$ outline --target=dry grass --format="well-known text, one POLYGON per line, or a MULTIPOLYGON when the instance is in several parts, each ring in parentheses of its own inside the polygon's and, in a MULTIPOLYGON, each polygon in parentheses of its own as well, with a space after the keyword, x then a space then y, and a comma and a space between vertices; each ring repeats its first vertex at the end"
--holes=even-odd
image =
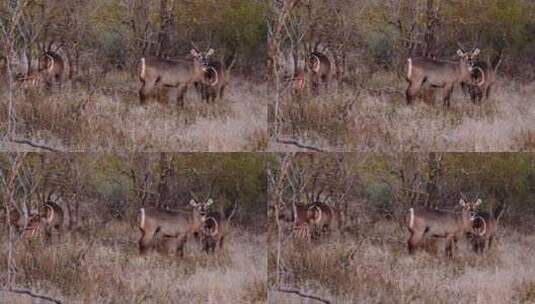
MULTIPOLYGON (((51 93, 36 91, 19 94, 15 101, 16 124, 16 137, 28 139, 36 143, 43 144, 59 150, 70 151, 179 151, 261 151, 267 148, 267 102, 264 86, 245 79, 237 78, 232 79, 223 100, 209 105, 204 103, 193 89, 189 90, 185 100, 185 108, 180 108, 173 104, 166 105, 153 100, 146 106, 139 106, 137 93, 140 85, 138 79, 121 72, 112 72, 102 79, 96 78, 73 90, 68 83, 63 90, 56 90, 51 93)), ((0 151, 29 150, 28 146, 18 146, 7 140, 7 92, 0 93, 0 151)))
MULTIPOLYGON (((472 252, 465 241, 459 242, 459 248, 453 261, 446 258, 443 252, 443 242, 439 243, 440 256, 433 256, 425 252, 420 252, 414 256, 408 256, 404 242, 408 239, 408 232, 396 223, 383 221, 372 225, 366 230, 355 231, 343 238, 333 239, 325 242, 302 245, 289 240, 284 242, 282 258, 285 270, 282 277, 287 286, 296 287, 305 292, 328 299, 335 303, 492 303, 535 303, 535 257, 532 253, 535 242, 535 236, 522 234, 513 229, 501 229, 496 247, 482 257, 472 252)), ((277 293, 272 287, 269 294, 269 303, 280 303, 283 298, 285 303, 317 303, 304 301, 296 296, 277 293)), ((270 245, 269 264, 271 270, 275 268, 275 242, 270 245)), ((270 286, 275 286, 274 274, 270 272, 270 286)))
MULTIPOLYGON (((188 243, 183 259, 154 252, 145 257, 140 256, 137 251, 138 230, 124 223, 114 223, 99 230, 94 228, 83 232, 83 236, 79 234, 71 234, 61 242, 55 240, 52 244, 44 246, 38 242, 27 244, 18 243, 16 249, 17 285, 31 288, 34 292, 47 295, 61 300, 65 303, 265 303, 267 298, 266 287, 266 235, 255 235, 242 229, 232 229, 222 253, 213 256, 205 254, 193 240, 188 243)), ((8 303, 30 303, 28 296, 16 296, 0 293, 0 298, 6 297, 8 303)), ((2 239, 0 273, 5 273, 6 265, 5 235, 2 239)))
MULTIPOLYGON (((484 101, 482 106, 473 105, 457 88, 452 98, 452 107, 446 111, 442 105, 442 91, 435 92, 435 103, 432 107, 419 101, 413 106, 406 106, 404 94, 407 84, 405 80, 397 77, 392 73, 375 73, 366 80, 361 90, 349 85, 337 91, 333 88, 317 97, 308 97, 300 100, 287 97, 282 101, 280 109, 282 124, 281 128, 283 137, 296 139, 302 143, 320 148, 327 151, 431 151, 474 152, 493 151, 535 151, 535 104, 532 99, 535 94, 535 83, 523 84, 510 80, 499 79, 490 100, 484 101)), ((291 146, 278 145, 274 139, 270 139, 270 149, 274 151, 293 150, 291 146)))

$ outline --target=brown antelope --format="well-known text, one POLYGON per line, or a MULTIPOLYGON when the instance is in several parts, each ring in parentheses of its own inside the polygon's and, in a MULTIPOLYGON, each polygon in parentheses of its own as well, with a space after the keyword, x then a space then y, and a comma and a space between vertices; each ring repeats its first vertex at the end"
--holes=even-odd
POLYGON ((424 240, 432 238, 446 238, 446 254, 451 257, 453 256, 453 244, 467 232, 472 232, 473 211, 482 203, 482 199, 478 199, 474 202, 467 202, 462 197, 459 202, 463 210, 459 213, 433 209, 420 209, 410 208, 409 213, 406 219, 406 224, 411 235, 407 243, 409 253, 412 254, 416 248, 423 244, 424 240))
POLYGON ((217 98, 222 99, 223 97, 224 91, 227 84, 227 80, 225 68, 222 62, 215 60, 210 60, 206 68, 206 71, 204 72, 200 81, 194 83, 197 90, 201 96, 202 100, 204 100, 209 104, 211 98, 214 103, 217 98))
POLYGON ((40 57, 38 61, 38 70, 39 74, 47 87, 51 87, 55 82, 60 88, 64 69, 64 61, 60 55, 54 52, 50 51, 45 51, 40 57))
POLYGON ((331 230, 334 219, 334 212, 330 206, 321 202, 316 202, 306 205, 296 205, 294 210, 291 215, 292 216, 281 215, 281 218, 288 220, 293 221, 293 232, 296 236, 311 234, 311 237, 316 239, 322 235, 320 234, 329 234, 331 230))
POLYGON ((472 226, 473 226, 473 232, 469 234, 471 241, 473 249, 476 253, 481 254, 486 250, 484 249, 490 249, 498 228, 498 223, 504 209, 503 206, 500 206, 494 210, 491 210, 491 212, 477 212, 474 218, 472 226))
POLYGON ((470 52, 466 52, 461 48, 456 52, 460 58, 458 62, 453 62, 419 57, 417 58, 409 58, 408 63, 407 80, 409 83, 406 93, 407 104, 412 104, 417 93, 423 88, 431 91, 435 88, 443 88, 443 100, 444 106, 449 107, 450 103, 451 95, 455 86, 460 83, 469 80, 473 67, 473 60, 481 51, 477 48, 470 52))
POLYGON ((331 63, 328 57, 322 53, 317 51, 313 51, 315 52, 310 53, 307 59, 307 68, 310 70, 312 87, 313 91, 317 93, 319 90, 319 86, 323 83, 327 89, 328 88, 329 76, 330 78, 331 63))
POLYGON ((56 231, 59 239, 61 240, 61 236, 63 232, 64 218, 64 213, 62 208, 56 203, 50 200, 46 201, 39 210, 39 216, 43 219, 44 225, 44 230, 47 241, 48 240, 52 239, 53 232, 56 231))
POLYGON ((224 240, 228 231, 229 222, 233 216, 237 206, 235 204, 234 207, 226 210, 221 209, 217 212, 209 212, 206 217, 201 232, 201 239, 204 250, 208 253, 214 253, 216 249, 222 250, 224 240))
POLYGON ((177 93, 177 100, 179 105, 183 107, 183 101, 184 95, 190 85, 195 82, 202 81, 204 73, 208 70, 208 58, 214 53, 214 49, 210 49, 206 52, 202 53, 194 47, 190 52, 193 57, 193 62, 174 61, 153 57, 141 58, 141 65, 140 80, 142 83, 139 93, 141 105, 145 103, 146 99, 150 97, 157 86, 161 85, 170 88, 177 93))
POLYGON ((193 212, 171 211, 158 208, 140 208, 140 223, 139 227, 141 231, 141 237, 139 241, 139 246, 140 254, 145 254, 151 245, 153 239, 158 232, 168 239, 168 252, 173 251, 183 257, 183 247, 189 236, 200 231, 207 216, 207 208, 214 202, 211 198, 205 203, 198 203, 194 198, 189 203, 193 208, 193 212))
POLYGON ((483 99, 489 99, 491 90, 496 80, 497 71, 500 65, 502 60, 501 55, 497 63, 493 66, 490 60, 485 61, 479 61, 474 64, 473 69, 470 80, 468 83, 462 82, 463 89, 467 90, 470 96, 472 102, 475 104, 479 103, 480 104, 483 99))

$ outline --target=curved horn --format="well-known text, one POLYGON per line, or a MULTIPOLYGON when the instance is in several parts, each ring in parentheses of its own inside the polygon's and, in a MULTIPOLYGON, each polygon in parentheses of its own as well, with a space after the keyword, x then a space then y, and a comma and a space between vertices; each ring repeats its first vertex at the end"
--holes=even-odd
POLYGON ((47 69, 49 73, 52 73, 55 63, 55 61, 53 57, 49 54, 46 54, 46 55, 49 59, 49 65, 48 69, 47 69))
POLYGON ((48 223, 52 223, 52 222, 54 218, 54 212, 55 214, 53 207, 49 205, 45 205, 45 208, 48 208, 50 211, 48 215, 47 216, 47 221, 48 223))
POLYGON ((474 67, 474 70, 479 70, 479 71, 481 74, 481 81, 475 84, 479 87, 480 87, 485 83, 486 79, 485 74, 483 69, 479 67, 474 67))
MULTIPOLYGON (((309 211, 313 209, 317 210, 317 214, 318 214, 317 218, 316 218, 312 221, 317 224, 318 223, 321 221, 322 217, 322 211, 320 207, 316 205, 315 206, 311 206, 309 209, 309 211)), ((311 211, 314 212, 316 211, 311 211)))
POLYGON ((208 217, 205 221, 205 223, 209 220, 211 220, 214 224, 214 229, 211 229, 211 232, 209 232, 209 236, 213 237, 217 235, 219 230, 218 225, 219 227, 219 225, 216 219, 212 217, 208 217))
POLYGON ((199 49, 196 44, 192 41, 191 40, 191 44, 194 49, 199 52, 199 49))
POLYGON ((215 80, 208 83, 212 86, 215 86, 218 82, 219 77, 218 74, 217 70, 213 67, 211 66, 207 68, 206 71, 211 70, 213 72, 214 76, 214 78, 215 80))
POLYGON ((480 219, 482 221, 483 225, 483 227, 482 232, 479 232, 474 229, 473 229, 475 234, 477 234, 479 236, 484 236, 486 233, 486 226, 487 226, 486 222, 484 218, 480 216, 476 216, 472 222, 473 222, 477 219, 480 219))
POLYGON ((311 54, 311 57, 314 58, 314 62, 315 61, 312 66, 312 70, 317 73, 318 71, 319 73, 320 67, 320 61, 319 57, 315 54, 311 54))

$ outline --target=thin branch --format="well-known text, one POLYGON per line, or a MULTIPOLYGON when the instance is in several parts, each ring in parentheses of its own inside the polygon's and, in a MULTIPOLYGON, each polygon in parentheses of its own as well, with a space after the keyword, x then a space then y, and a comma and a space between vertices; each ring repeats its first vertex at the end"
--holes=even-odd
POLYGON ((20 294, 25 294, 33 298, 35 298, 48 301, 52 303, 61 304, 62 304, 62 302, 53 298, 47 296, 36 294, 30 290, 26 289, 19 289, 21 288, 15 289, 14 288, 8 289, 0 288, 0 291, 5 292, 20 294))
POLYGON ((50 152, 61 152, 63 151, 54 148, 39 144, 34 143, 28 140, 22 140, 12 139, 11 142, 28 145, 32 147, 41 149, 46 150, 50 152))
POLYGON ((303 298, 305 298, 315 300, 319 302, 327 304, 331 304, 332 303, 328 300, 321 298, 317 296, 306 294, 297 289, 279 288, 278 291, 284 293, 288 293, 295 294, 303 298))
POLYGON ((300 148, 305 149, 306 149, 317 152, 325 152, 325 151, 319 148, 313 146, 307 145, 305 145, 297 141, 293 140, 285 140, 278 138, 277 137, 276 142, 279 143, 289 145, 293 145, 300 148))

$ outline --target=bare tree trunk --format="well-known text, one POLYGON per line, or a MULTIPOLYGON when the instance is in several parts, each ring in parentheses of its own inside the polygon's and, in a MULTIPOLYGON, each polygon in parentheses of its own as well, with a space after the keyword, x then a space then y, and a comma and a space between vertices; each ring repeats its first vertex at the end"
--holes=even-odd
POLYGON ((435 6, 435 0, 427 0, 426 5, 426 30, 424 36, 425 48, 424 52, 424 56, 430 58, 436 58, 437 54, 437 30, 439 25, 439 21, 438 14, 439 5, 435 6))

